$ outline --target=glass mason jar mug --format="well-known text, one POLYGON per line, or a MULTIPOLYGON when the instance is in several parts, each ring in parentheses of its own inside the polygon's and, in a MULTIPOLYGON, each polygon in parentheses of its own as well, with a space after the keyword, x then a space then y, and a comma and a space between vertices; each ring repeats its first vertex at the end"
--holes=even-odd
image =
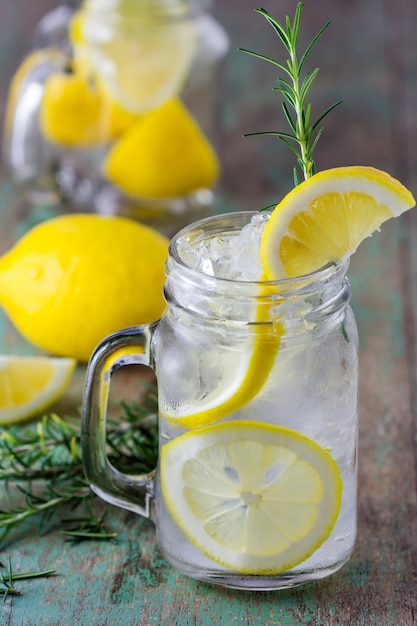
POLYGON ((332 574, 350 558, 356 537, 357 368, 357 326, 349 304, 350 288, 346 275, 347 264, 331 264, 310 275, 295 279, 271 282, 248 280, 241 274, 228 274, 223 261, 239 266, 248 259, 249 251, 237 252, 243 227, 255 219, 251 213, 237 213, 202 220, 184 229, 171 240, 165 289, 167 308, 161 320, 147 326, 128 328, 106 338, 92 356, 87 373, 82 435, 85 472, 94 491, 105 500, 151 518, 156 524, 159 543, 166 560, 188 576, 230 587, 263 590, 289 587, 332 574), (113 468, 106 456, 106 396, 112 374, 118 367, 136 363, 148 365, 155 369, 158 385, 160 456, 156 473, 133 478, 113 468))
POLYGON ((68 209, 96 210, 101 213, 127 215, 172 234, 191 221, 212 213, 215 202, 214 192, 221 168, 217 152, 220 104, 219 82, 229 43, 227 33, 208 12, 211 0, 65 0, 64 5, 44 17, 37 28, 38 47, 28 55, 16 73, 10 87, 4 137, 5 158, 15 180, 26 188, 31 201, 63 204, 68 209))

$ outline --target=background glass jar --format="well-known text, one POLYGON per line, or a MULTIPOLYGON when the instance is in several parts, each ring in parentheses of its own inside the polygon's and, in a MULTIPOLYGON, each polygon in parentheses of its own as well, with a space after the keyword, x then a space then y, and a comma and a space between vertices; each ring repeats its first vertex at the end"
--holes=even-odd
POLYGON ((216 184, 221 173, 218 145, 220 114, 219 83, 229 43, 226 32, 208 12, 211 3, 207 0, 88 0, 79 3, 72 0, 45 16, 39 25, 36 36, 38 47, 28 55, 16 73, 10 87, 4 135, 4 154, 15 181, 26 189, 32 202, 59 203, 69 210, 92 210, 105 214, 120 214, 134 217, 171 235, 188 222, 214 212, 216 184))
POLYGON ((110 502, 154 519, 163 556, 173 565, 188 576, 231 587, 262 590, 284 588, 324 577, 338 570, 351 556, 356 536, 357 418, 358 339, 355 319, 349 304, 351 290, 346 275, 347 264, 331 264, 309 276, 283 281, 255 282, 210 276, 208 252, 218 264, 218 242, 233 242, 255 214, 237 213, 205 219, 182 230, 171 242, 165 291, 168 308, 159 323, 131 328, 108 337, 97 349, 89 364, 83 415, 83 455, 87 478, 98 495, 110 502), (109 378, 118 367, 137 363, 154 367, 158 382, 160 457, 157 473, 139 477, 124 475, 111 466, 106 456, 105 417, 109 378))

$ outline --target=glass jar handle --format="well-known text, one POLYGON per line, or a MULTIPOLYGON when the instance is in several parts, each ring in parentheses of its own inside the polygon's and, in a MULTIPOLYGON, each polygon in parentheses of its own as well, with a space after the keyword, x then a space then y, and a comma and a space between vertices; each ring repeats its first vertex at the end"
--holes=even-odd
POLYGON ((129 365, 142 365, 151 366, 150 349, 153 334, 159 322, 128 328, 110 335, 100 343, 92 355, 87 370, 82 416, 81 436, 84 471, 92 490, 102 499, 112 504, 139 514, 147 518, 151 518, 151 503, 153 498, 155 470, 147 474, 131 476, 118 471, 109 461, 106 450, 106 425, 107 409, 111 378, 114 372, 121 367, 129 365))

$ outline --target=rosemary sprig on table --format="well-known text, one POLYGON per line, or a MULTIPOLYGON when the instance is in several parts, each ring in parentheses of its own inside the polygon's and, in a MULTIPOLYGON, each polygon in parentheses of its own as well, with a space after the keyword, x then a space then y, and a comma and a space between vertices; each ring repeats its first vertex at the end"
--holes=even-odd
MULTIPOLYGON (((0 547, 8 535, 30 519, 37 517, 41 531, 45 531, 46 523, 59 522, 64 528, 59 531, 72 541, 86 539, 113 539, 116 535, 107 531, 105 526, 106 510, 100 515, 94 514, 94 503, 98 500, 91 490, 83 472, 80 441, 80 420, 68 417, 63 419, 53 414, 44 417, 38 422, 25 427, 17 426, 0 429, 0 485, 4 494, 0 511, 0 547), (62 513, 71 512, 82 507, 82 513, 75 517, 61 518, 62 513)), ((107 437, 109 460, 120 470, 127 473, 146 473, 155 467, 157 455, 157 426, 154 418, 157 408, 156 390, 150 385, 140 406, 136 404, 120 403, 123 414, 119 419, 109 420, 107 437)))
MULTIPOLYGON (((323 130, 319 126, 324 118, 336 107, 341 104, 341 100, 333 104, 313 122, 311 117, 312 113, 312 104, 307 102, 307 97, 319 71, 319 67, 303 74, 304 64, 312 49, 329 26, 331 22, 327 22, 310 43, 300 58, 297 51, 302 11, 305 4, 297 3, 293 24, 287 15, 284 27, 262 7, 254 10, 263 15, 278 36, 290 56, 286 63, 282 63, 270 57, 241 48, 241 51, 267 61, 279 68, 287 77, 278 77, 277 84, 273 89, 281 93, 284 98, 282 105, 284 115, 290 127, 290 132, 270 131, 248 133, 244 136, 263 135, 275 135, 295 153, 299 167, 306 179, 312 176, 316 171, 313 153, 323 130)), ((295 166, 294 171, 294 184, 299 185, 299 172, 295 166)))
MULTIPOLYGON (((12 571, 12 567, 10 557, 8 557, 7 569, 5 572, 0 569, 0 596, 3 595, 3 601, 4 603, 9 595, 20 595, 20 592, 15 588, 14 584, 16 580, 30 579, 44 577, 54 574, 57 571, 52 569, 48 570, 25 572, 24 573, 16 574, 12 571)), ((5 568, 5 566, 0 562, 0 568, 5 568)))

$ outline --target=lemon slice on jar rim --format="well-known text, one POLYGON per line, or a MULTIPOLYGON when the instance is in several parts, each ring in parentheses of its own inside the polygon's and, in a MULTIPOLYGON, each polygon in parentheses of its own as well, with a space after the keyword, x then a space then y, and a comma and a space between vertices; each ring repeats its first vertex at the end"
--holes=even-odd
POLYGON ((340 512, 342 492, 342 482, 337 464, 328 452, 312 440, 291 429, 250 421, 232 421, 186 433, 163 446, 161 452, 161 485, 163 497, 170 514, 189 541, 210 559, 228 569, 251 575, 272 575, 291 569, 311 556, 330 535, 340 512))
POLYGON ((415 201, 409 190, 397 180, 385 172, 372 167, 360 166, 352 166, 329 169, 319 172, 296 187, 279 203, 272 213, 264 231, 260 251, 265 277, 270 280, 301 276, 312 273, 332 261, 347 259, 355 252, 361 242, 378 230, 383 223, 393 217, 397 217, 415 205, 415 201))

